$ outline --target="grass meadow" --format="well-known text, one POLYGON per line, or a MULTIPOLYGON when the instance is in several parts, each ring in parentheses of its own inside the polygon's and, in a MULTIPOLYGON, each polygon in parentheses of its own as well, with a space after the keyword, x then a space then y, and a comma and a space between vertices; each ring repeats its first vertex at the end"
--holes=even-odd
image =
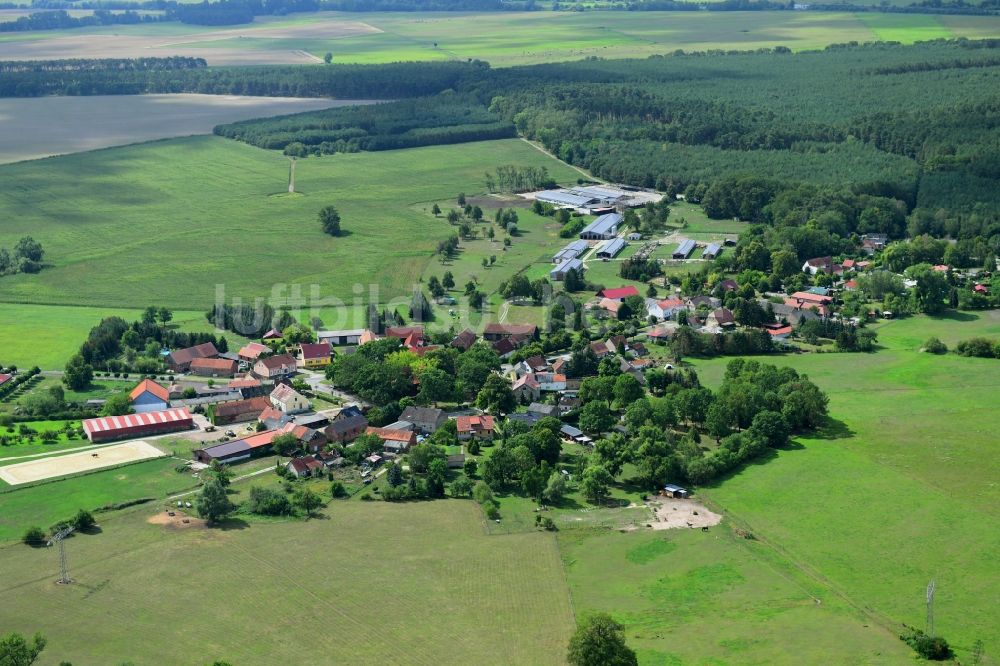
MULTIPOLYGON (((4 188, 0 196, 0 215, 7 220, 0 235, 0 246, 11 245, 28 232, 45 246, 47 267, 40 274, 8 276, 0 280, 0 301, 133 308, 154 304, 178 308, 208 309, 221 291, 226 299, 267 297, 290 304, 311 296, 308 285, 316 285, 318 299, 332 296, 347 302, 358 296, 367 301, 369 285, 376 285, 383 298, 408 294, 430 263, 437 240, 455 232, 447 222, 413 209, 415 204, 483 190, 483 172, 504 164, 545 166, 560 181, 574 182, 579 174, 518 139, 375 153, 346 154, 300 160, 296 174, 297 195, 287 194, 288 161, 279 154, 214 137, 194 137, 118 148, 0 167, 4 188), (324 205, 338 206, 346 235, 335 238, 322 233, 315 215, 324 205), (292 284, 304 285, 299 293, 287 287, 292 284)), ((23 323, 10 324, 23 332, 23 323)))
MULTIPOLYGON (((982 640, 989 655, 1000 651, 1000 610, 984 592, 997 579, 996 553, 1000 540, 995 527, 1000 516, 1000 464, 995 453, 995 434, 1000 428, 1000 375, 995 360, 931 355, 917 351, 928 335, 937 335, 950 344, 978 334, 995 335, 1000 331, 998 312, 933 319, 920 316, 879 325, 880 351, 871 355, 812 354, 787 356, 772 361, 804 372, 830 395, 831 426, 815 437, 798 439, 795 447, 777 452, 773 459, 746 468, 702 492, 734 522, 742 524, 805 573, 889 627, 901 622, 924 627, 924 588, 931 579, 937 579, 936 628, 966 657, 975 640, 982 640)), ((704 383, 717 385, 725 360, 695 362, 704 383)))
POLYGON ((137 663, 206 663, 217 658, 244 665, 284 662, 299 664, 360 663, 433 664, 507 663, 512 664, 561 663, 574 621, 554 535, 533 533, 496 537, 484 535, 479 510, 470 500, 408 504, 333 502, 321 518, 307 521, 230 522, 223 530, 174 530, 145 522, 153 511, 145 506, 101 521, 102 534, 76 536, 67 542, 73 586, 54 585, 59 563, 53 551, 14 544, 0 548, 4 574, 0 589, 0 626, 24 632, 42 631, 50 640, 40 663, 108 664, 128 659, 137 663))
MULTIPOLYGON (((36 365, 45 370, 62 369, 68 359, 77 352, 90 331, 104 318, 118 316, 130 321, 139 320, 142 309, 40 305, 15 303, 0 303, 0 363, 26 369, 36 365)), ((245 339, 233 333, 219 331, 207 321, 203 311, 175 310, 171 325, 183 331, 222 333, 233 346, 244 343, 245 339)), ((157 301, 151 300, 147 303, 159 305, 157 301)), ((86 397, 107 397, 102 395, 90 395, 86 397)))
POLYGON ((834 42, 892 40, 906 43, 942 37, 995 37, 1000 35, 1000 17, 986 16, 973 17, 841 12, 649 12, 597 11, 593 12, 397 13, 320 13, 258 19, 252 24, 232 29, 180 25, 176 23, 89 28, 77 30, 0 35, 0 58, 48 58, 87 54, 91 57, 136 57, 150 55, 181 55, 206 58, 211 65, 305 63, 331 52, 335 63, 381 63, 385 62, 482 59, 497 67, 581 59, 586 57, 621 58, 668 54, 675 50, 752 49, 782 45, 797 50, 820 49, 834 42))

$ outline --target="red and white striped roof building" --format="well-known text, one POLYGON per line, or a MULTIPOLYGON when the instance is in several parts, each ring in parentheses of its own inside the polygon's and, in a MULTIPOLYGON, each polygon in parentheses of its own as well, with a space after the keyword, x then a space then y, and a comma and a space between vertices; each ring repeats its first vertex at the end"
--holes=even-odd
POLYGON ((81 425, 91 442, 101 442, 133 437, 161 434, 193 428, 193 418, 186 408, 175 408, 161 411, 95 418, 84 420, 81 425))

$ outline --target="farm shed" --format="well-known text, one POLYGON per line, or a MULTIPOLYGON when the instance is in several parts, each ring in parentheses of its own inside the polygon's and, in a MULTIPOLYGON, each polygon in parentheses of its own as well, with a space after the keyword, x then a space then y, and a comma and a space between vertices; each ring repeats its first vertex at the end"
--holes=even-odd
POLYGON ((607 240, 615 237, 622 220, 621 214, 613 213, 608 213, 597 218, 584 228, 580 233, 580 238, 587 240, 607 240))
POLYGON ((685 489, 679 486, 671 484, 667 484, 662 491, 664 495, 674 498, 685 498, 689 497, 689 492, 685 489))
POLYGON ((193 427, 193 417, 185 407, 160 411, 87 419, 82 422, 83 429, 90 441, 95 443, 127 438, 161 434, 190 429, 193 427))
POLYGON ((598 258, 606 260, 612 259, 624 249, 626 245, 626 241, 620 238, 615 238, 605 243, 603 247, 596 252, 598 258))
POLYGON ((144 379, 130 392, 129 397, 133 410, 137 413, 142 413, 166 410, 169 406, 169 392, 166 388, 155 382, 149 379, 144 379))
POLYGON ((574 258, 560 264, 555 268, 550 271, 550 278, 554 281, 563 281, 567 273, 572 270, 582 273, 584 269, 584 264, 578 259, 574 258))
POLYGON ((559 264, 579 256, 589 248, 587 241, 581 239, 571 242, 561 249, 553 258, 552 263, 559 264))
POLYGON ((218 460, 222 462, 231 462, 252 457, 268 450, 275 437, 282 433, 276 430, 267 430, 241 439, 227 442, 203 449, 194 450, 193 454, 196 460, 208 464, 213 460, 218 460))
POLYGON ((565 190, 546 190, 536 194, 535 199, 539 201, 557 206, 577 208, 582 208, 599 202, 598 198, 592 195, 584 194, 579 194, 565 190))
POLYGON ((335 330, 321 331, 317 332, 317 337, 320 342, 325 342, 335 346, 346 345, 356 345, 360 343, 360 339, 366 329, 360 328, 358 329, 335 330))
POLYGON ((684 240, 672 254, 672 259, 687 259, 694 250, 696 245, 693 240, 684 240))
POLYGON ((722 250, 721 244, 716 243, 710 243, 706 248, 701 255, 703 259, 714 259, 718 257, 722 250))

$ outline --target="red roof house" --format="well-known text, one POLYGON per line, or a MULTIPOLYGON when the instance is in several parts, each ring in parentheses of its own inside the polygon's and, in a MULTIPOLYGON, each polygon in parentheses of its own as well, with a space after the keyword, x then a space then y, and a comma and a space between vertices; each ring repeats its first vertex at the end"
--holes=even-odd
POLYGON ((487 439, 492 438, 494 431, 494 418, 490 415, 484 415, 478 416, 475 415, 471 416, 458 416, 456 420, 457 432, 458 440, 479 439, 487 439))
POLYGON ((604 298, 621 301, 630 296, 639 296, 639 293, 636 287, 631 285, 617 288, 603 289, 595 294, 598 296, 604 298))

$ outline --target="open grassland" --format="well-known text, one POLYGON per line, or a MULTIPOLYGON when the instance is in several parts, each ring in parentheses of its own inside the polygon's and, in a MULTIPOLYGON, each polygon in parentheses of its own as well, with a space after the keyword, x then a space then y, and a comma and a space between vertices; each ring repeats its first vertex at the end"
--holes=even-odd
MULTIPOLYGON (((983 640, 988 654, 1000 651, 1000 608, 982 593, 999 574, 994 554, 1000 547, 1000 536, 995 528, 1000 516, 1000 465, 994 437, 1000 426, 1000 375, 995 360, 930 355, 916 351, 927 336, 937 335, 949 343, 979 334, 996 335, 1000 321, 996 312, 935 319, 920 317, 886 323, 878 328, 881 350, 871 355, 815 354, 787 356, 774 361, 806 373, 830 395, 831 426, 814 438, 800 439, 796 447, 778 452, 766 463, 753 465, 703 492, 738 523, 743 524, 797 566, 889 626, 902 622, 923 627, 923 590, 929 580, 937 579, 936 628, 966 657, 975 639, 983 640)), ((726 360, 695 362, 705 384, 717 384, 726 360)))
POLYGON ((125 57, 181 55, 206 58, 210 65, 317 62, 328 51, 337 63, 380 63, 407 60, 482 59, 497 67, 581 59, 586 57, 621 58, 670 53, 675 50, 739 49, 746 50, 783 45, 795 50, 816 49, 835 43, 887 40, 910 42, 941 37, 987 37, 1000 35, 1000 17, 971 17, 835 12, 642 12, 602 11, 598 12, 394 13, 320 13, 260 18, 252 24, 230 28, 187 27, 178 23, 103 27, 0 36, 0 59, 75 57, 125 57))
POLYGON ((322 519, 267 523, 232 521, 224 530, 173 529, 146 523, 147 506, 102 522, 103 534, 74 536, 67 544, 75 583, 67 588, 53 583, 58 561, 51 550, 34 550, 16 543, 0 549, 3 568, 1 626, 24 632, 42 631, 50 640, 40 663, 108 664, 129 660, 138 663, 201 663, 216 659, 249 665, 282 662, 300 664, 359 663, 428 664, 560 664, 574 623, 554 536, 534 533, 495 537, 483 535, 479 510, 470 500, 411 504, 333 502, 322 519))
POLYGON ((909 649, 890 632, 869 622, 835 595, 789 566, 766 545, 737 538, 725 523, 705 534, 699 530, 640 531, 625 534, 603 530, 562 530, 558 539, 577 615, 606 611, 626 625, 627 643, 637 651, 641 666, 696 664, 883 664, 907 662, 909 649))
MULTIPOLYGON (((208 309, 221 289, 226 299, 268 297, 287 302, 297 301, 288 284, 302 285, 301 297, 311 299, 310 285, 317 285, 317 298, 335 296, 349 303, 356 294, 367 300, 369 284, 378 287, 382 298, 408 294, 431 261, 437 241, 456 231, 446 222, 412 208, 414 204, 483 190, 483 173, 503 164, 545 166, 558 181, 575 182, 578 173, 520 141, 508 140, 375 153, 344 154, 298 161, 295 195, 287 195, 288 161, 279 154, 213 137, 200 137, 152 143, 1 167, 0 216, 6 220, 0 232, 0 246, 9 246, 28 233, 44 244, 48 266, 40 274, 8 276, 0 280, 0 300, 139 308, 149 304, 208 309), (316 216, 320 208, 333 203, 340 210, 346 235, 336 238, 323 234, 316 216)), ((15 320, 12 333, 23 329, 15 320)))
POLYGON ((215 125, 253 118, 309 111, 364 102, 351 100, 305 99, 183 94, 158 95, 23 98, 19 99, 0 99, 0 164, 158 139, 211 133, 215 125))
MULTIPOLYGON (((68 359, 77 352, 89 333, 103 318, 117 316, 131 322, 139 319, 142 313, 140 309, 38 305, 11 303, 0 303, 0 363, 7 365, 13 364, 25 370, 36 365, 43 369, 62 369, 68 359)), ((183 331, 223 333, 233 347, 246 340, 230 332, 220 332, 206 320, 204 312, 187 310, 176 310, 171 325, 183 331)), ((65 296, 65 301, 71 300, 74 294, 83 295, 71 289, 65 296)), ((124 271, 129 258, 122 256, 119 268, 124 271)), ((39 238, 41 234, 33 231, 25 231, 39 238)), ((136 283, 142 285, 141 276, 136 275, 136 283)), ((82 396, 66 395, 69 400, 82 396)), ((108 397, 105 395, 90 395, 86 397, 108 397)), ((148 304, 160 304, 154 300, 150 300, 148 304)), ((107 248, 107 252, 113 252, 113 248, 107 248)))

